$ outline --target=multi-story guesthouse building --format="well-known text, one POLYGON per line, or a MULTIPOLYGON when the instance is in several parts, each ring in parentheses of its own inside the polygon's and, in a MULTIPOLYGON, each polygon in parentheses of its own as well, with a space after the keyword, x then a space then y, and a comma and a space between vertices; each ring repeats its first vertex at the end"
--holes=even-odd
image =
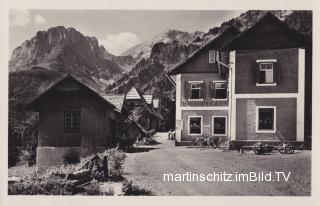
POLYGON ((190 142, 200 136, 218 136, 230 144, 231 148, 238 147, 245 144, 251 144, 259 141, 278 142, 282 141, 291 142, 304 142, 306 137, 311 135, 311 43, 302 35, 291 29, 284 23, 270 13, 268 13, 249 29, 240 33, 233 28, 229 28, 197 51, 187 59, 175 66, 169 75, 175 78, 176 88, 176 136, 178 142, 190 142))

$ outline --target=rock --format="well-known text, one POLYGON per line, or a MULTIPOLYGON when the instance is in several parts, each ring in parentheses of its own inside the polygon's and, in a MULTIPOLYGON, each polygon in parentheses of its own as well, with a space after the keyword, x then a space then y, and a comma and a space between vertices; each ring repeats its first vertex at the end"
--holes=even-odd
POLYGON ((90 176, 87 176, 83 177, 77 180, 71 180, 71 183, 75 186, 77 187, 87 183, 91 181, 92 179, 92 177, 90 176))
POLYGON ((68 175, 67 179, 70 180, 76 180, 86 177, 90 176, 91 172, 89 169, 84 169, 86 170, 82 170, 72 173, 68 174, 68 175))
POLYGON ((14 183, 21 182, 22 179, 20 177, 16 177, 12 176, 14 177, 8 177, 8 184, 13 184, 14 183))

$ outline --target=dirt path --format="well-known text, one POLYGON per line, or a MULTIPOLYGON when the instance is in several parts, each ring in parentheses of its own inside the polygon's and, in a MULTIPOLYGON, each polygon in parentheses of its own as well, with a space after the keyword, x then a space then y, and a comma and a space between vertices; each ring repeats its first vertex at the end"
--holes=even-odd
POLYGON ((133 153, 127 153, 127 157, 124 166, 125 176, 136 184, 149 189, 156 195, 310 195, 311 187, 311 151, 297 151, 297 153, 292 155, 282 155, 278 153, 274 153, 270 155, 263 155, 259 156, 249 152, 242 154, 235 151, 224 151, 212 149, 206 149, 182 147, 172 147, 168 145, 166 133, 157 133, 154 138, 162 144, 143 148, 141 152, 133 153), (201 174, 218 173, 222 172, 233 173, 265 172, 291 172, 288 182, 283 181, 285 180, 269 182, 264 181, 258 182, 207 182, 194 181, 180 182, 163 182, 163 174, 183 174, 187 172, 201 174))

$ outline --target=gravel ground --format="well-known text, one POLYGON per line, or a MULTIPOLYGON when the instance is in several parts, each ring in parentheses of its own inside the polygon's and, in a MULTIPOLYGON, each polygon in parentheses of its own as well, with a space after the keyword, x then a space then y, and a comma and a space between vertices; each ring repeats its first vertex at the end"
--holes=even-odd
POLYGON ((225 150, 181 147, 172 147, 167 143, 167 133, 157 133, 154 138, 162 144, 151 146, 146 146, 142 147, 136 152, 126 154, 127 156, 124 167, 125 176, 141 187, 151 190, 154 195, 177 195, 186 196, 190 195, 195 196, 199 195, 228 196, 307 196, 311 195, 311 151, 297 151, 291 155, 282 155, 277 152, 266 155, 256 155, 252 152, 240 153, 236 151, 229 151, 225 150), (163 182, 163 173, 182 174, 187 172, 201 174, 218 173, 222 172, 233 173, 265 172, 264 173, 272 172, 273 177, 277 177, 274 172, 291 172, 289 179, 287 182, 282 179, 281 181, 271 181, 249 182, 245 181, 229 182, 211 182, 207 181, 203 182, 198 181, 176 182, 163 182))

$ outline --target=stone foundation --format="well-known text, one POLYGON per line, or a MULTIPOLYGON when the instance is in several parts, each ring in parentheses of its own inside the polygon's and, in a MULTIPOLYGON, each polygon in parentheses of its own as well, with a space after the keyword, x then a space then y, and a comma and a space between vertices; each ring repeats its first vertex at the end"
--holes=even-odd
POLYGON ((47 168, 61 165, 65 163, 65 159, 69 157, 84 157, 91 154, 99 152, 102 152, 106 149, 103 147, 92 148, 74 147, 38 147, 37 150, 37 155, 36 162, 37 170, 39 171, 43 170, 47 168))

